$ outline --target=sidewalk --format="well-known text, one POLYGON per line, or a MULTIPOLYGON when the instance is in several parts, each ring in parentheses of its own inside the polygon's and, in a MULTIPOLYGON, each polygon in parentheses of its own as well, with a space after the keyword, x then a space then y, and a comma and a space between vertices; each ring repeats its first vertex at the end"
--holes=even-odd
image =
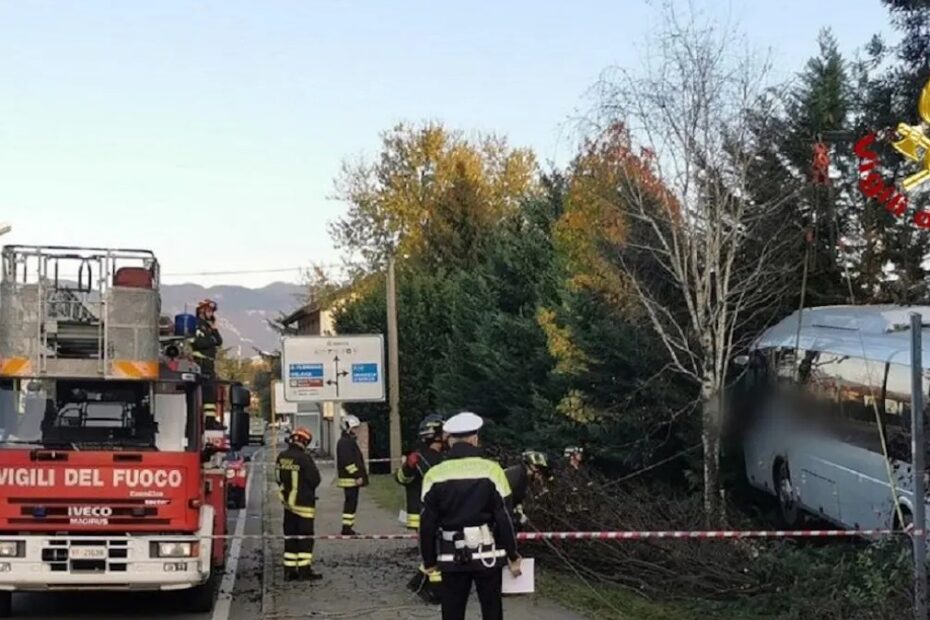
MULTIPOLYGON (((419 563, 413 541, 317 541, 314 550, 314 567, 324 578, 314 583, 284 581, 282 568, 283 540, 273 539, 266 543, 266 588, 263 617, 268 619, 327 618, 394 620, 401 618, 436 619, 440 617, 439 606, 428 606, 404 587, 419 563)), ((331 466, 321 466, 323 481, 318 491, 316 529, 317 534, 336 534, 340 533, 343 492, 333 484, 334 471, 331 466)), ((505 617, 509 620, 581 620, 581 617, 537 596, 523 596, 504 599, 505 617)), ((395 516, 376 506, 362 488, 356 530, 360 533, 406 533, 395 516)), ((266 533, 280 535, 283 516, 280 502, 276 501, 272 465, 266 468, 266 495, 264 527, 266 533)), ((474 594, 468 608, 468 620, 479 620, 480 612, 474 594)))

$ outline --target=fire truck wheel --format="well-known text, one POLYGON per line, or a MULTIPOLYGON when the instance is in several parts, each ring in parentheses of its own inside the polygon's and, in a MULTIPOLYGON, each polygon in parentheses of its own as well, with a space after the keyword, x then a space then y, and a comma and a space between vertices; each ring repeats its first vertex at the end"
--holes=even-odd
POLYGON ((0 592, 0 618, 6 618, 12 615, 12 592, 0 592))
POLYGON ((188 600, 187 609, 193 613, 208 613, 212 611, 214 607, 216 598, 218 582, 218 574, 215 570, 211 575, 207 582, 188 591, 188 600))

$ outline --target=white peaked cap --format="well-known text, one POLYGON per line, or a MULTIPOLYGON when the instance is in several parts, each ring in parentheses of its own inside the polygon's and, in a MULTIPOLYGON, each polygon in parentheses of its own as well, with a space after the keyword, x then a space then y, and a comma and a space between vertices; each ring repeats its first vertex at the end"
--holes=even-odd
POLYGON ((443 432, 453 435, 468 435, 476 433, 483 425, 483 419, 474 413, 470 412, 461 412, 449 418, 443 425, 443 432))

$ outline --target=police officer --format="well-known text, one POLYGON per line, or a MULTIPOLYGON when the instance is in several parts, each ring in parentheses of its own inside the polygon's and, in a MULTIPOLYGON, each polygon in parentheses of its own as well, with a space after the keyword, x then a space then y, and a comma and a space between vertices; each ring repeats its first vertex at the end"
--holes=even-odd
POLYGON ((523 504, 528 494, 531 484, 543 485, 552 479, 549 463, 545 455, 537 451, 525 451, 521 456, 521 463, 507 468, 505 473, 512 492, 512 507, 514 519, 518 526, 525 526, 528 522, 524 509, 523 504))
POLYGON ((222 425, 217 417, 216 400, 216 382, 215 363, 219 349, 223 345, 223 340, 216 326, 216 315, 217 305, 215 301, 209 299, 205 299, 198 304, 196 310, 197 322, 194 337, 191 343, 194 358, 200 366, 203 377, 203 408, 206 419, 205 428, 209 430, 222 430, 222 425))
POLYGON ((474 413, 464 412, 451 417, 442 428, 449 436, 450 447, 443 461, 429 470, 423 480, 420 531, 420 550, 425 570, 430 573, 438 570, 442 573, 441 599, 443 620, 464 620, 467 602, 473 582, 476 588, 484 620, 502 619, 502 580, 501 565, 506 561, 513 575, 519 576, 521 559, 517 552, 516 535, 506 506, 510 495, 510 488, 503 470, 496 462, 483 458, 478 445, 478 432, 484 421, 474 413))
MULTIPOLYGON (((424 418, 419 425, 418 434, 421 445, 407 456, 405 461, 395 474, 396 481, 405 487, 406 497, 406 527, 415 531, 419 529, 420 521, 422 480, 429 469, 441 462, 444 444, 442 415, 433 414, 424 418)), ((422 565, 408 584, 408 588, 416 592, 428 602, 439 603, 439 585, 442 577, 438 571, 427 574, 422 565)))
POLYGON ((357 443, 357 433, 361 423, 355 415, 345 415, 342 420, 342 435, 337 444, 336 456, 337 474, 337 486, 344 488, 344 505, 342 517, 342 535, 356 535, 354 528, 356 520, 359 495, 359 489, 368 484, 368 474, 362 453, 357 443))
MULTIPOLYGON (((288 447, 278 455, 275 468, 280 498, 284 506, 284 517, 283 528, 285 536, 314 536, 316 490, 321 480, 320 474, 312 458, 306 451, 312 440, 312 433, 307 428, 298 428, 288 437, 288 447)), ((322 577, 312 570, 313 550, 314 542, 312 538, 285 538, 284 567, 286 580, 315 580, 322 577)))

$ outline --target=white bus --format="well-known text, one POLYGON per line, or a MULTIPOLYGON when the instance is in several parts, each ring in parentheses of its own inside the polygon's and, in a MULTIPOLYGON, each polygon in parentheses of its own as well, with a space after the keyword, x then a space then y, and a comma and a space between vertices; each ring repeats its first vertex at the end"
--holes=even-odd
MULTIPOLYGON (((908 525, 914 501, 910 451, 911 367, 909 312, 920 312, 925 328, 930 326, 930 306, 836 306, 804 309, 799 330, 798 311, 766 331, 753 343, 739 392, 749 396, 749 418, 743 441, 747 477, 751 484, 777 497, 780 517, 786 527, 794 527, 804 511, 849 529, 883 529, 908 525), (898 505, 905 523, 896 520, 898 505)), ((930 396, 930 330, 923 331, 924 396, 930 396)))

